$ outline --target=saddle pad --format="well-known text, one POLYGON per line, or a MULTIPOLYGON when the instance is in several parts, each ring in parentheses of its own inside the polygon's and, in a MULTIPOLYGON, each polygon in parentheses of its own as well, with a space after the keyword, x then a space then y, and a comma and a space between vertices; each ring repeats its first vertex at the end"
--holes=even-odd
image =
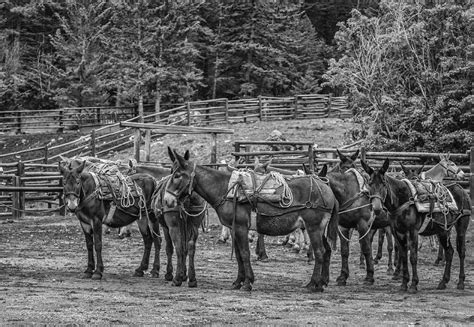
POLYGON ((403 179, 410 189, 413 198, 418 212, 424 213, 433 212, 444 212, 447 210, 454 211, 458 211, 457 205, 451 193, 442 183, 424 180, 411 181, 407 179, 403 179))
POLYGON ((125 208, 134 204, 134 198, 140 197, 141 193, 139 189, 134 182, 129 176, 125 176, 117 170, 115 174, 100 174, 95 172, 89 171, 89 173, 93 176, 96 186, 99 190, 99 198, 103 200, 108 200, 119 201, 125 208))
POLYGON ((350 168, 344 173, 350 173, 354 174, 358 182, 360 192, 368 192, 367 184, 366 183, 365 179, 361 173, 356 169, 354 168, 350 168))
POLYGON ((243 201, 252 196, 257 194, 264 199, 271 202, 279 202, 283 196, 282 190, 284 186, 288 189, 285 179, 281 174, 274 172, 265 175, 256 173, 252 171, 240 170, 234 170, 228 184, 228 189, 227 198, 232 198, 237 197, 237 201, 243 201), (240 183, 242 188, 236 187, 236 182, 240 183))

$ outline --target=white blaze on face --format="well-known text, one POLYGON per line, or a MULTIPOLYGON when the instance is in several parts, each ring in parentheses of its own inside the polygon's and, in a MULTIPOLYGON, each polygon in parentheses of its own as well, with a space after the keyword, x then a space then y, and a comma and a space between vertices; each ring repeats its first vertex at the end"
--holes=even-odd
POLYGON ((75 211, 78 206, 78 198, 74 196, 67 196, 65 199, 65 204, 67 208, 71 211, 75 211))
POLYGON ((175 196, 168 192, 165 192, 164 198, 163 198, 165 203, 167 207, 171 208, 175 208, 177 205, 177 199, 175 196))

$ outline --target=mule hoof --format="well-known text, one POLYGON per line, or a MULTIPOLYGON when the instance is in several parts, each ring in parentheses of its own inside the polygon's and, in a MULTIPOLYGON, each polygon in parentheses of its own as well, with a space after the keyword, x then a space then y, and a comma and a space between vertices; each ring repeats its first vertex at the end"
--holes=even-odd
POLYGON ((394 274, 392 278, 392 280, 400 280, 401 278, 401 276, 397 274, 394 274))
POLYGON ((443 290, 446 289, 446 283, 443 281, 441 281, 438 285, 437 289, 439 290, 443 290))
POLYGON ((439 259, 436 259, 434 263, 435 266, 438 266, 441 262, 443 260, 439 259))
POLYGON ((87 271, 83 273, 81 277, 83 279, 90 279, 92 276, 92 272, 87 272, 87 271))
POLYGON ((196 288, 197 286, 197 280, 193 280, 195 281, 189 281, 188 283, 188 287, 192 288, 196 288))
POLYGON ((141 270, 135 270, 134 274, 132 275, 135 277, 142 277, 144 276, 144 272, 141 270))
POLYGON ((165 278, 166 281, 172 281, 173 279, 173 274, 171 273, 166 273, 165 278))
POLYGON ((241 290, 246 292, 250 292, 252 289, 252 285, 249 283, 244 283, 242 286, 241 290))
POLYGON ((346 281, 344 280, 337 280, 337 286, 346 286, 346 281))
POLYGON ((317 292, 323 292, 324 290, 323 286, 321 285, 319 285, 313 282, 310 282, 306 287, 309 291, 314 293, 317 292))
POLYGON ((234 282, 232 285, 231 289, 234 290, 238 290, 243 286, 241 285, 243 284, 239 283, 234 282))
POLYGON ((225 244, 226 242, 226 240, 220 239, 218 239, 216 243, 219 244, 225 244))
POLYGON ((373 285, 374 283, 374 278, 368 278, 366 277, 363 282, 364 285, 373 285))
POLYGON ((407 292, 408 288, 407 285, 401 285, 399 289, 399 292, 407 292))
POLYGON ((178 287, 182 285, 182 281, 181 280, 173 279, 172 281, 172 285, 175 286, 177 286, 178 287))
POLYGON ((257 261, 268 261, 268 257, 265 253, 265 255, 261 255, 257 257, 257 261))
POLYGON ((387 274, 392 275, 394 274, 394 269, 390 267, 387 269, 387 274))
POLYGON ((366 268, 365 264, 360 264, 359 267, 361 270, 365 270, 366 268))
POLYGON ((94 272, 91 278, 93 279, 91 280, 101 280, 102 278, 102 273, 98 272, 94 272))
POLYGON ((149 273, 151 273, 151 277, 154 278, 158 278, 159 276, 159 272, 157 270, 153 270, 149 273))
POLYGON ((412 294, 416 294, 417 292, 417 287, 415 286, 410 286, 409 290, 408 288, 408 293, 412 294))
POLYGON ((462 281, 458 282, 457 287, 458 290, 464 290, 465 286, 464 287, 464 282, 460 282, 462 281))

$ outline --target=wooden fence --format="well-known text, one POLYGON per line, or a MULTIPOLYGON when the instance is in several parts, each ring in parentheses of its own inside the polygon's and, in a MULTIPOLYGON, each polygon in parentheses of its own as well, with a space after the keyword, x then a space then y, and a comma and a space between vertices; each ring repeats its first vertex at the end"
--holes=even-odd
MULTIPOLYGON (((331 116, 340 117, 350 117, 351 113, 347 106, 347 101, 345 97, 334 97, 328 94, 315 94, 311 95, 298 95, 291 97, 262 97, 236 100, 218 99, 188 102, 184 104, 161 104, 162 113, 158 114, 159 120, 166 120, 179 118, 176 124, 192 124, 197 118, 201 124, 213 124, 219 122, 227 122, 231 123, 264 120, 319 118, 331 116)), ((132 119, 138 115, 137 106, 124 106, 122 107, 91 107, 67 108, 44 110, 28 110, 0 111, 0 132, 11 133, 61 132, 102 126, 132 119)), ((144 113, 150 115, 154 112, 154 105, 144 105, 144 113)))
MULTIPOLYGON (((238 167, 253 167, 256 157, 260 162, 264 162, 272 158, 272 165, 279 168, 283 168, 293 170, 301 169, 303 163, 315 171, 324 164, 331 166, 339 162, 337 155, 337 149, 333 148, 314 148, 312 144, 307 142, 297 142, 287 141, 283 142, 255 141, 249 141, 243 140, 234 142, 234 151, 232 154, 236 160, 243 158, 245 162, 238 165, 238 167), (282 148, 287 147, 291 147, 295 150, 270 150, 274 146, 282 148)), ((389 158, 391 163, 390 166, 391 171, 401 171, 400 163, 403 163, 406 168, 421 168, 423 165, 425 170, 432 168, 439 159, 439 153, 411 152, 371 152, 362 147, 361 149, 360 158, 365 160, 373 167, 377 168, 381 167, 385 159, 389 158), (426 162, 432 162, 429 164, 423 164, 426 162)), ((465 153, 454 153, 450 154, 450 159, 454 161, 467 175, 463 180, 457 181, 470 194, 472 203, 474 206, 474 147, 472 147, 465 153)), ((356 150, 344 147, 338 150, 345 154, 351 154, 356 150)), ((452 178, 448 177, 444 179, 447 183, 454 182, 452 178)), ((355 162, 360 165, 360 159, 355 162)))
POLYGON ((23 218, 27 213, 38 215, 42 213, 58 212, 64 214, 64 206, 62 196, 63 189, 62 184, 62 178, 59 173, 57 164, 28 164, 21 161, 17 163, 6 163, 0 164, 3 172, 0 176, 0 217, 7 216, 11 216, 14 218, 23 218), (43 206, 37 205, 40 203, 44 204, 43 206))

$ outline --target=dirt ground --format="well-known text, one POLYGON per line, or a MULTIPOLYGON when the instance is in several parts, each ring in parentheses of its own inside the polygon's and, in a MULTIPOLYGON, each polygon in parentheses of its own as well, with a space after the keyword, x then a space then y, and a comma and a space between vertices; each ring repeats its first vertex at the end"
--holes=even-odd
MULTIPOLYGON (((131 277, 142 255, 142 241, 135 224, 131 238, 120 240, 115 233, 104 236, 103 253, 105 268, 104 280, 98 281, 80 279, 81 273, 85 270, 87 257, 84 239, 77 220, 74 216, 28 217, 20 221, 2 220, 0 224, 0 325, 50 324, 59 325, 102 325, 106 324, 135 325, 219 325, 226 324, 249 325, 419 325, 474 325, 474 262, 473 253, 474 237, 470 231, 468 245, 466 290, 460 291, 455 288, 458 274, 458 257, 454 259, 452 278, 447 290, 439 291, 435 288, 442 274, 442 267, 433 266, 436 253, 425 238, 420 255, 419 273, 420 277, 419 291, 416 295, 398 292, 399 283, 386 273, 386 255, 376 267, 374 286, 363 286, 364 271, 359 268, 357 233, 351 243, 350 276, 346 287, 337 287, 335 281, 340 269, 339 252, 334 254, 331 264, 331 282, 323 293, 310 293, 303 287, 309 280, 313 265, 307 263, 304 255, 292 253, 290 249, 279 245, 280 238, 267 237, 266 244, 270 259, 265 262, 256 261, 253 253, 252 263, 256 279, 252 293, 230 290, 231 283, 236 278, 236 260, 231 258, 231 247, 229 243, 223 245, 215 244, 220 231, 215 215, 211 211, 210 230, 200 234, 196 256, 198 288, 188 288, 186 283, 177 288, 164 280, 163 263, 158 280, 146 275, 142 278, 131 277)), ((162 263, 165 262, 164 247, 161 251, 162 263)))

